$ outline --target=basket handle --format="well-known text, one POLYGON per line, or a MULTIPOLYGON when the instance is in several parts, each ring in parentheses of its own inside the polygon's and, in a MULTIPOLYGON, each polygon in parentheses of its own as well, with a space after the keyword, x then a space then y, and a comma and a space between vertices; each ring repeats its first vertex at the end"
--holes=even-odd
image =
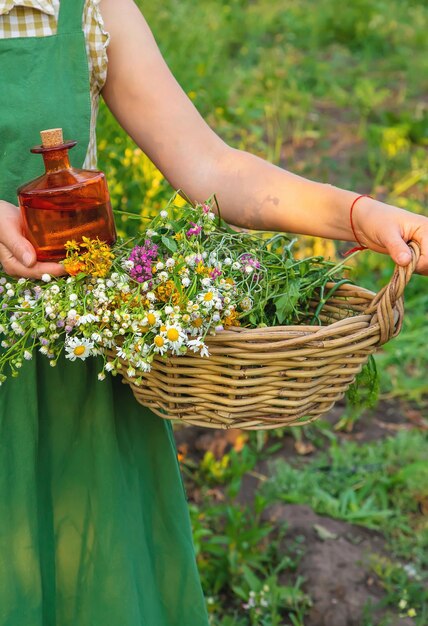
POLYGON ((410 241, 408 245, 412 254, 412 258, 409 264, 405 267, 396 265, 392 276, 388 284, 379 291, 365 311, 365 314, 373 314, 371 324, 379 323, 379 339, 378 346, 382 345, 392 338, 398 335, 402 327, 404 312, 403 292, 411 277, 416 267, 421 253, 419 244, 414 241, 410 241))

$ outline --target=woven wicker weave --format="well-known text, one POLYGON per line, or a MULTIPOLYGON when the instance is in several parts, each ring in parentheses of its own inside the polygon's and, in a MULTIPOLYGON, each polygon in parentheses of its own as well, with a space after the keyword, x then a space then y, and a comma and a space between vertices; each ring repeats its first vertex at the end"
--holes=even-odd
POLYGON ((358 286, 346 284, 337 289, 324 306, 320 317, 322 325, 283 326, 251 329, 235 327, 206 339, 210 354, 209 358, 191 354, 154 359, 151 372, 141 374, 147 383, 137 386, 126 376, 126 363, 122 362, 124 382, 129 383, 138 402, 165 418, 179 420, 189 424, 213 428, 269 429, 289 425, 306 424, 327 412, 344 394, 372 353, 379 347, 400 332, 404 315, 403 292, 414 270, 420 255, 419 245, 411 241, 412 261, 406 268, 396 266, 390 282, 377 294, 358 286))

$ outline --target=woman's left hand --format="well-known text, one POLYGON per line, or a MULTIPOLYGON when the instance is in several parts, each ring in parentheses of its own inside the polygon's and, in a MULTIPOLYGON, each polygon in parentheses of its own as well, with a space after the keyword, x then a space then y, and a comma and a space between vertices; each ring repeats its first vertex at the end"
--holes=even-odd
POLYGON ((416 268, 416 272, 428 276, 428 217, 411 212, 370 198, 365 197, 359 199, 353 209, 353 222, 359 243, 377 252, 389 254, 398 265, 405 266, 411 261, 411 253, 406 243, 412 240, 418 244, 421 250, 421 255, 416 268))

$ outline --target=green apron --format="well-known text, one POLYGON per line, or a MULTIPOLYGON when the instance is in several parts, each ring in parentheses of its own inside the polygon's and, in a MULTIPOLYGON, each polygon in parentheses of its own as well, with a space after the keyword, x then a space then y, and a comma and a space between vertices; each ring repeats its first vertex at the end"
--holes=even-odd
MULTIPOLYGON (((41 355, 25 364, 18 379, 8 379, 0 389, 0 626, 207 626, 208 620, 193 547, 189 514, 171 424, 138 405, 128 386, 121 384, 120 377, 97 381, 100 364, 95 358, 79 364, 63 360, 53 369, 46 358, 41 355)), ((56 36, 0 40, 0 198, 17 204, 16 187, 42 172, 42 159, 29 153, 29 147, 40 142, 39 129, 63 127, 65 137, 79 140, 78 147, 69 153, 74 164, 81 168, 88 145, 90 121, 89 76, 82 22, 83 0, 62 0, 56 36)))

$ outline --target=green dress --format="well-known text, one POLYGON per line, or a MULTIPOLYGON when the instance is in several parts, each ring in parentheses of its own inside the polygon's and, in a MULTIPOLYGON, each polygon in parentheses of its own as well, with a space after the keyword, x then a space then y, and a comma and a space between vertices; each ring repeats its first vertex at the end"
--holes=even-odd
MULTIPOLYGON (((142 408, 118 377, 97 381, 100 363, 93 359, 78 364, 63 360, 53 369, 41 354, 24 365, 18 378, 6 380, 0 390, 0 626, 207 626, 208 619, 194 552, 186 496, 179 468, 171 423, 142 408)), ((41 173, 42 162, 27 149, 39 141, 38 130, 63 126, 65 137, 79 139, 79 145, 71 156, 74 165, 82 165, 89 139, 90 110, 88 66, 81 23, 84 0, 62 0, 57 35, 51 37, 0 39, 0 199, 16 203, 16 186, 41 173)))

